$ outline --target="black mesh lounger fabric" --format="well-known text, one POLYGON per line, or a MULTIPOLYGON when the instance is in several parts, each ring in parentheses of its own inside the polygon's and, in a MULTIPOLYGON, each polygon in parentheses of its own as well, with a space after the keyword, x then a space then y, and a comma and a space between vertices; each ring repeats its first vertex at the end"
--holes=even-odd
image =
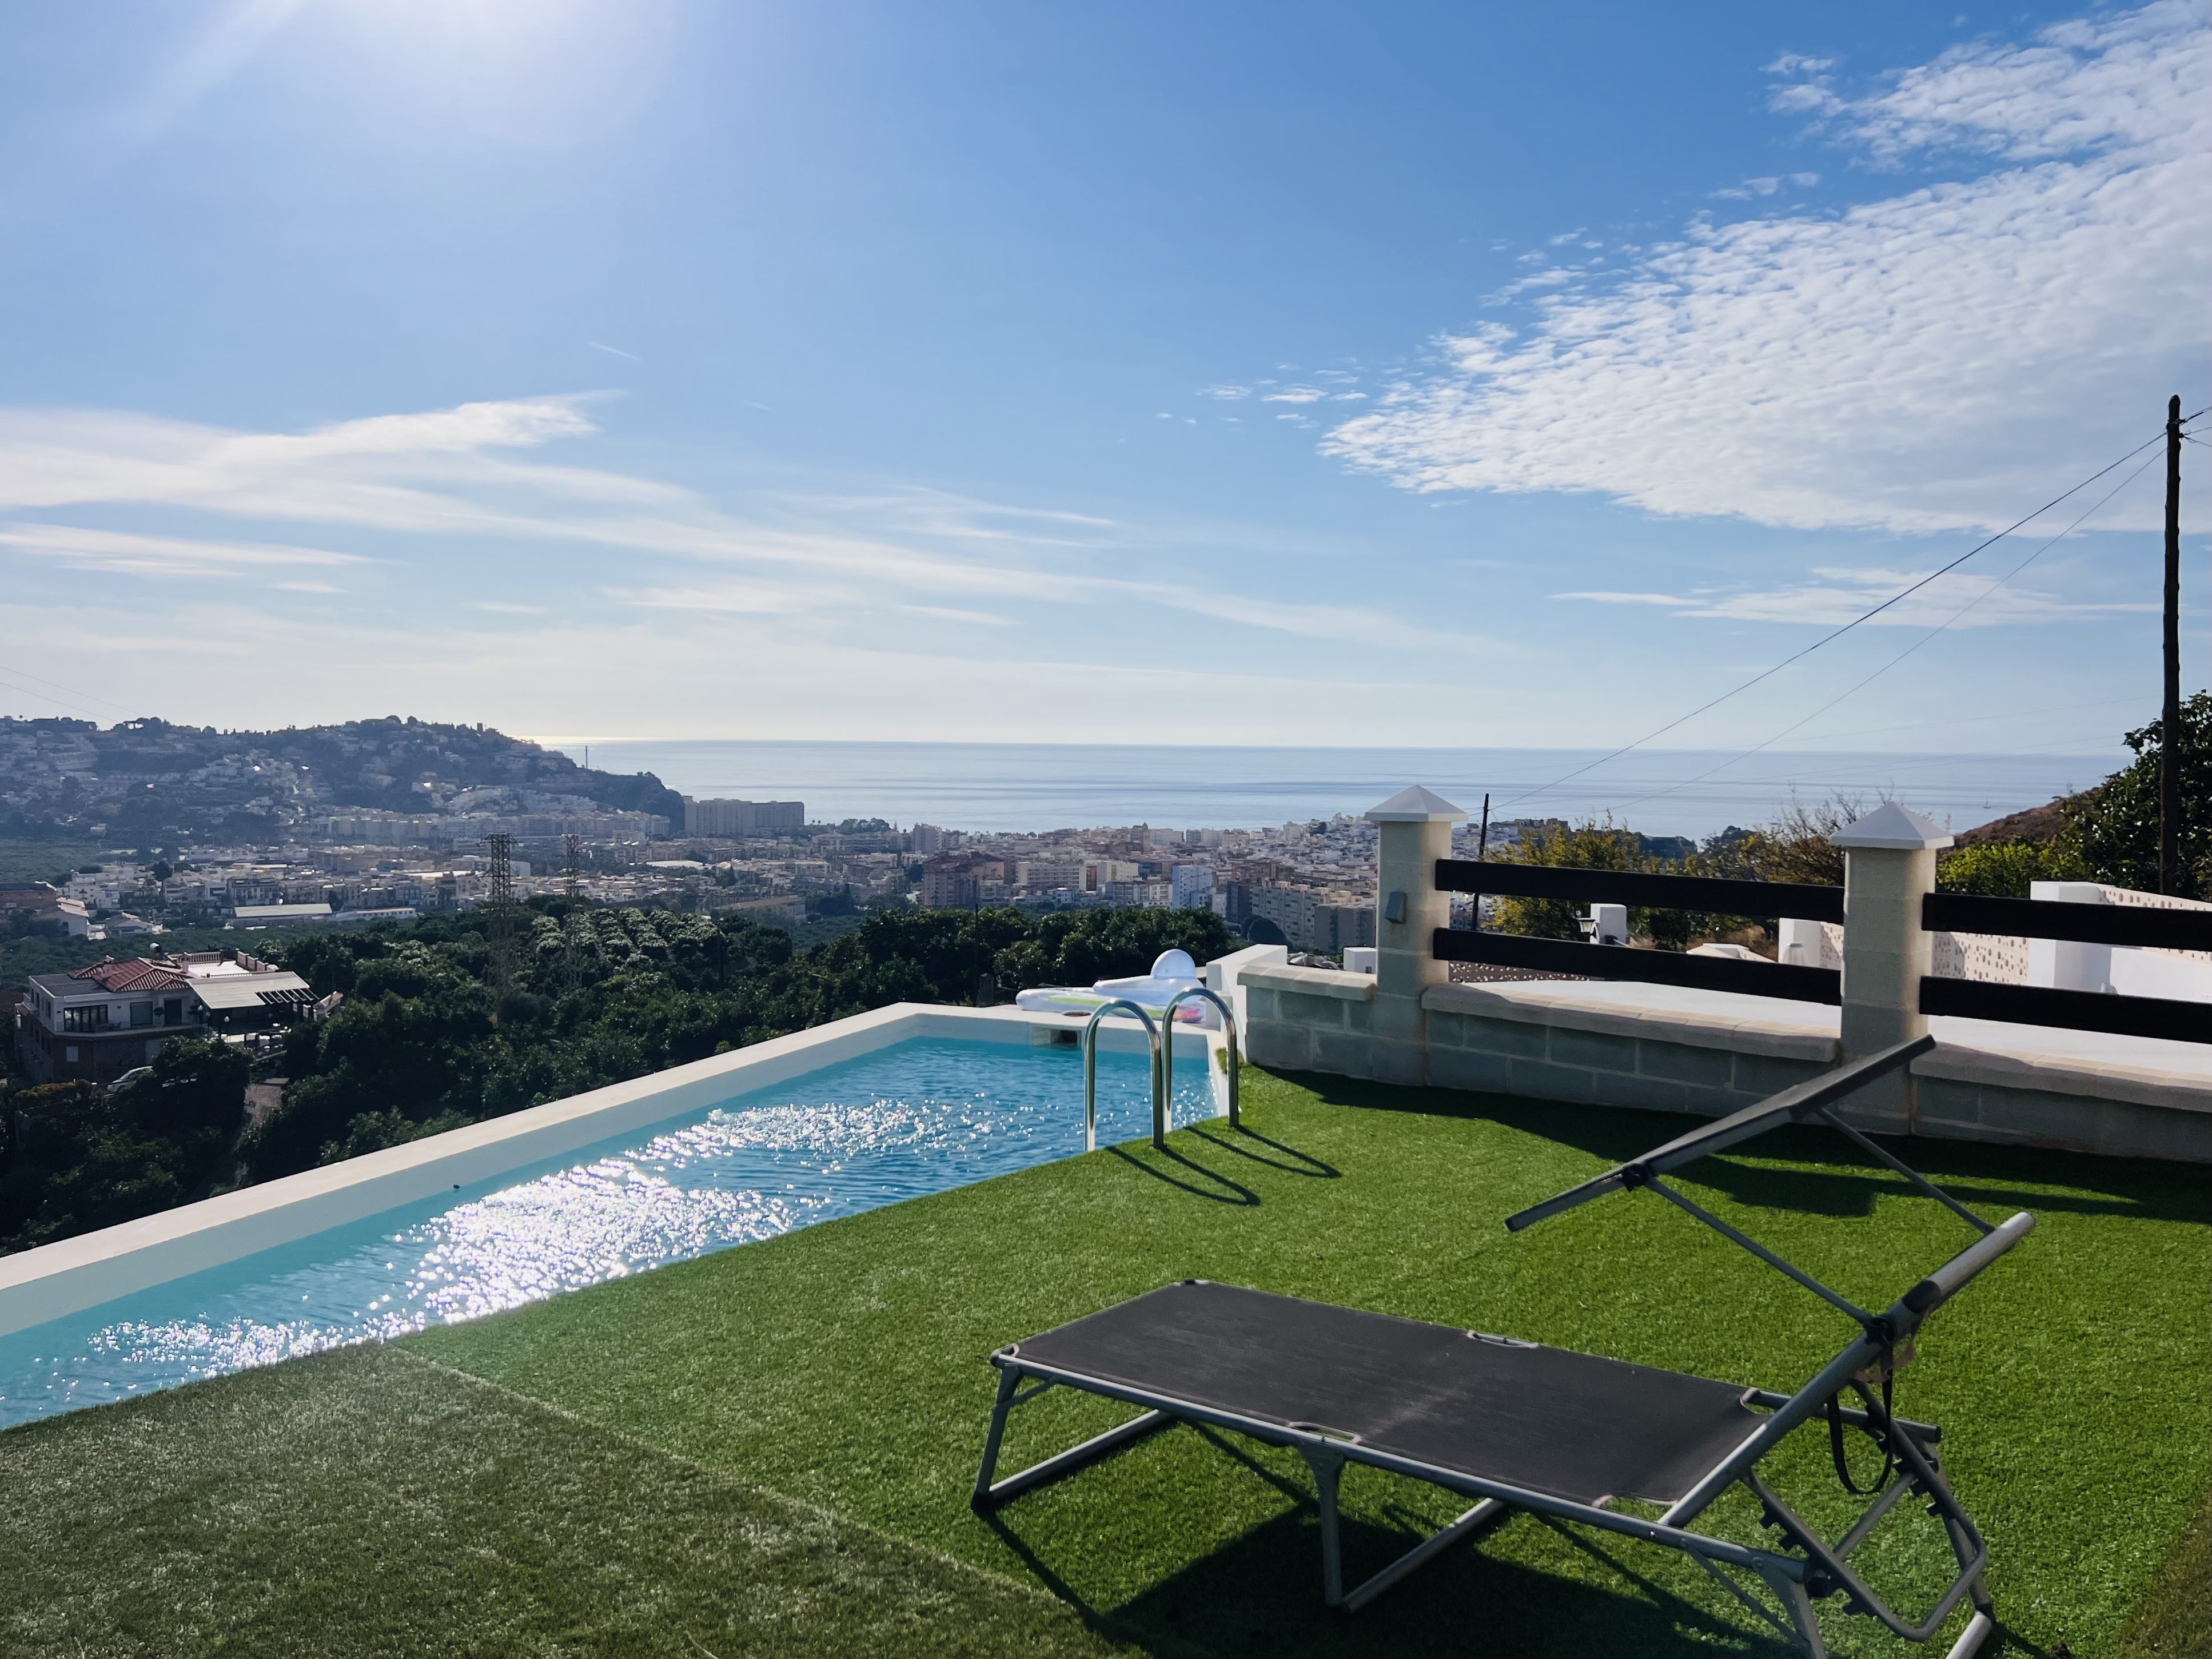
POLYGON ((1197 1280, 1170 1285, 1014 1345, 1014 1358, 1279 1426, 1320 1428, 1372 1449, 1587 1504, 1611 1495, 1669 1503, 1680 1498, 1756 1427, 1761 1418, 1741 1404, 1742 1387, 1550 1347, 1512 1344, 1467 1331, 1197 1280))

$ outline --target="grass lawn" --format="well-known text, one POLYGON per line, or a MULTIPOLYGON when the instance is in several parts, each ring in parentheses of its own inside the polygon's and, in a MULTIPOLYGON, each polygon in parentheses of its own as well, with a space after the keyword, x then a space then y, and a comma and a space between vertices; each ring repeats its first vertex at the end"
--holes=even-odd
MULTIPOLYGON (((1676 1553, 1517 1516, 1342 1621, 1321 1609, 1311 1483, 1297 1457, 1182 1427, 981 1521, 965 1502, 994 1389, 989 1349, 1176 1278, 1206 1276, 1784 1389, 1808 1376, 1850 1334, 1836 1314, 1662 1203, 1623 1194, 1509 1238, 1503 1216, 1678 1129, 1661 1116, 1252 1074, 1244 1134, 1215 1123, 1179 1133, 1164 1156, 1137 1144, 835 1222, 481 1322, 1 1434, 0 1650, 44 1652, 1100 1652, 1119 1644, 1165 1655, 1784 1653, 1676 1553)), ((2203 1170, 1921 1142, 1913 1158, 1989 1214, 2034 1209, 2039 1231, 1936 1318, 1899 1389, 1899 1410, 1944 1424, 1951 1477, 1992 1542, 1996 1607, 2019 1653, 2204 1652, 2203 1543, 2174 1547, 2204 1502, 2212 1441, 2212 1200, 2203 1170)), ((1683 1188, 1862 1302, 1881 1304, 1969 1237, 1957 1218, 1812 1131, 1694 1165, 1683 1188)), ((1370 1570, 1456 1506, 1432 1490, 1358 1470, 1346 1479, 1350 1574, 1370 1570)), ((1946 1555, 1931 1524, 1895 1520, 1856 1558, 1879 1586, 1908 1598, 1937 1585, 1946 1555)), ((1015 1414, 1007 1470, 1123 1413, 1057 1391, 1015 1414)), ((1783 1489, 1817 1517, 1837 1513, 1824 1435, 1806 1432, 1790 1445, 1783 1489)), ((1838 1654, 1914 1653, 1832 1605, 1823 1611, 1838 1654)), ((1755 1518, 1732 1507, 1724 1523, 1751 1538, 1755 1518)))

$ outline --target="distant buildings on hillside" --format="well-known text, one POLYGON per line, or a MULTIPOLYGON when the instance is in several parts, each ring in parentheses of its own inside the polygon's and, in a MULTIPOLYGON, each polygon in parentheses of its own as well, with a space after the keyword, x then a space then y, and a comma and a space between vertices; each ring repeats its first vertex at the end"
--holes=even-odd
POLYGON ((806 822, 804 804, 798 801, 754 801, 731 799, 698 799, 684 796, 683 831, 685 835, 723 838, 794 834, 804 828, 806 822))

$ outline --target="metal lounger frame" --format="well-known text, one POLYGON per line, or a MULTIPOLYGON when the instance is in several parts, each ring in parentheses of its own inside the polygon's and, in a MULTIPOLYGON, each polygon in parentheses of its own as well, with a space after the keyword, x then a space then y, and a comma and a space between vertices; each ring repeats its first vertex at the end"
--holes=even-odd
MULTIPOLYGON (((1924 1036, 1845 1066, 1689 1134, 1509 1220, 1513 1231, 1612 1191, 1649 1187, 1854 1317, 1862 1326, 1856 1339, 1794 1395, 1747 1389, 1743 1401, 1769 1414, 1656 1521, 1420 1462, 1313 1427, 1285 1425, 1024 1358, 1012 1345, 989 1356, 1001 1375, 971 1504, 981 1514, 1074 1473, 1179 1421, 1212 1426, 1298 1451, 1313 1472, 1318 1491, 1325 1603, 1350 1613, 1444 1550, 1516 1509, 1600 1528, 1686 1552, 1751 1612, 1816 1659, 1827 1654, 1814 1603, 1834 1593, 1908 1641, 1929 1641, 1965 1598, 1976 1611, 1949 1650, 1949 1659, 1970 1659, 1996 1626, 1986 1585, 1987 1546, 1942 1474, 1936 1426, 1894 1417, 1886 1426, 1899 1473, 1839 1541, 1828 1543, 1759 1476, 1759 1462, 1893 1346, 1909 1341, 1935 1310, 2032 1231, 2035 1218, 2024 1212, 1993 1226, 1834 1115, 1834 1105, 1860 1085, 1930 1050, 1934 1040, 1924 1036), (1867 1313, 1662 1183, 1658 1175, 1784 1122, 1819 1120, 1833 1127, 1970 1222, 1983 1236, 1877 1315, 1867 1313), (1470 1509, 1353 1589, 1343 1589, 1337 1487, 1346 1464, 1360 1464, 1425 1481, 1477 1500, 1470 1509), (1917 1498, 1944 1527, 1960 1571, 1949 1587, 1917 1622, 1896 1612, 1850 1567, 1850 1556, 1906 1498, 1917 1498), (1143 1414, 1012 1475, 994 1480, 1007 1420, 1013 1408, 1060 1385, 1139 1407, 1143 1414), (1756 1548, 1690 1530, 1690 1524, 1739 1482, 1759 1500, 1766 1525, 1783 1534, 1778 1548, 1756 1548), (1725 1565, 1754 1573, 1782 1606, 1779 1616, 1721 1570, 1725 1565)), ((1857 1427, 1884 1429, 1880 1413, 1839 1407, 1839 1417, 1857 1427)))

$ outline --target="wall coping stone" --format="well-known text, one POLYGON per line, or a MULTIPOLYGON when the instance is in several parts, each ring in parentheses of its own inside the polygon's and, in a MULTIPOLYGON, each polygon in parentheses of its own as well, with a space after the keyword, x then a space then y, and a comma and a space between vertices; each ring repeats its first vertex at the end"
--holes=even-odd
POLYGON ((2120 1101, 2150 1108, 2212 1115, 2212 1081, 2178 1076, 2171 1072, 2074 1055, 2011 1054, 1938 1040, 1939 1048, 1914 1062, 1911 1070, 1917 1075, 2002 1087, 2120 1101))
MULTIPOLYGON (((1423 995, 1423 1006, 1431 1012, 1450 1012, 1773 1057, 1832 1063, 1841 1054, 1835 1011, 1819 1008, 1811 1017, 1789 1012, 1802 1005, 1778 1002, 1773 1010, 1692 1007, 1655 1003, 1639 1006, 1625 999, 1593 1001, 1588 982, 1527 981, 1480 984, 1457 982, 1432 987, 1423 995)), ((1670 990, 1674 988, 1637 987, 1638 993, 1670 990)), ((1730 1003, 1756 1000, 1731 998, 1730 1003)))
POLYGON ((1241 975, 1241 983, 1247 988, 1328 997, 1347 1001, 1369 1002, 1375 997, 1377 981, 1374 975, 1330 969, 1271 965, 1245 969, 1241 975))

